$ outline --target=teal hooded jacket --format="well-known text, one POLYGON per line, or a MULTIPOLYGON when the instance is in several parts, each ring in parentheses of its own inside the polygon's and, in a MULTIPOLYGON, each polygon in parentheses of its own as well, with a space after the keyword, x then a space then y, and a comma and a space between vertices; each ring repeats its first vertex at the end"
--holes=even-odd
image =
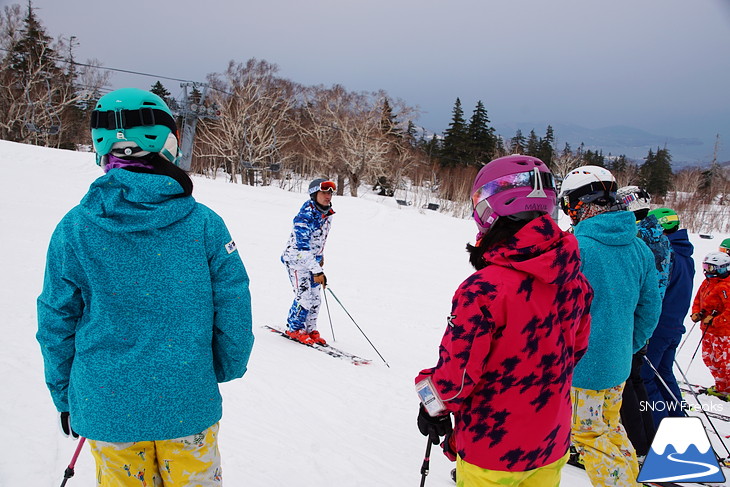
POLYGON ((177 438, 197 433, 216 423, 222 417, 222 400, 217 383, 239 378, 245 373, 253 342, 248 275, 224 222, 216 213, 183 193, 179 182, 168 176, 113 169, 93 183, 80 204, 64 216, 51 237, 42 292, 38 299, 38 338, 44 359, 46 381, 57 411, 69 411, 73 429, 82 436, 108 442, 150 441, 177 438))
POLYGON ((573 386, 586 389, 601 390, 612 388, 626 381, 630 373, 633 354, 642 348, 651 336, 657 324, 661 309, 661 298, 654 256, 646 244, 638 237, 634 213, 627 211, 614 211, 599 214, 578 223, 573 230, 579 244, 581 259, 581 269, 594 290, 594 297, 591 307, 591 329, 587 351, 574 369, 573 386))

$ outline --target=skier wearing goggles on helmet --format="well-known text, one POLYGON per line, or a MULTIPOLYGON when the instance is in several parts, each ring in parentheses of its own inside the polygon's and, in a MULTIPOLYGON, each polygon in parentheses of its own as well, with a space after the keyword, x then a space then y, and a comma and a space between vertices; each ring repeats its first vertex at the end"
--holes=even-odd
POLYGON ((679 219, 675 211, 668 208, 659 208, 649 211, 647 219, 653 217, 657 219, 672 247, 670 276, 662 303, 661 315, 647 347, 646 358, 649 363, 645 362, 642 367, 641 373, 650 403, 658 406, 651 408, 655 427, 657 427, 663 418, 669 416, 682 417, 684 413, 677 399, 682 397, 673 369, 676 351, 686 330, 684 325, 684 321, 692 302, 695 267, 693 256, 694 248, 690 241, 686 229, 679 229, 679 219), (666 407, 659 404, 665 403, 666 407))
POLYGON ((557 487, 568 456, 571 425, 570 387, 574 367, 587 348, 590 325, 589 307, 594 293, 581 271, 576 237, 560 229, 550 215, 557 199, 552 174, 540 159, 520 154, 494 159, 480 170, 473 185, 473 217, 478 229, 476 245, 468 245, 469 259, 476 271, 459 286, 453 298, 450 316, 439 349, 439 365, 421 371, 414 381, 422 402, 418 417, 419 430, 435 444, 445 434, 444 453, 457 462, 455 475, 460 486, 515 485, 539 487, 557 487), (451 414, 455 419, 452 433, 451 414))
POLYGON ((637 237, 636 217, 616 201, 617 181, 607 169, 596 166, 583 166, 569 172, 563 180, 560 199, 562 210, 570 217, 580 248, 581 268, 594 290, 594 298, 591 308, 591 334, 587 352, 576 367, 571 394, 574 406, 571 463, 584 467, 593 485, 635 486, 639 471, 636 453, 619 421, 624 385, 630 374, 633 355, 645 346, 657 323, 661 307, 661 300, 654 257, 645 243, 637 237), (616 477, 609 479, 609 471, 616 477))
POLYGON ((323 252, 334 212, 331 203, 336 184, 332 181, 320 178, 312 181, 308 186, 309 198, 301 207, 293 222, 293 229, 281 259, 287 269, 295 296, 287 318, 287 336, 306 344, 318 343, 327 344, 317 329, 317 319, 321 302, 320 288, 328 283, 323 270, 324 260, 323 252))
POLYGON ((98 99, 91 121, 91 133, 97 161, 106 174, 94 181, 80 204, 67 213, 54 231, 49 245, 44 285, 38 300, 38 338, 44 358, 46 381, 66 435, 87 437, 96 462, 97 482, 99 486, 130 485, 130 472, 154 485, 220 485, 221 461, 217 439, 223 404, 218 384, 241 377, 245 373, 253 343, 249 278, 223 219, 192 197, 193 183, 178 166, 177 128, 169 108, 158 95, 129 87, 114 91, 98 99))
POLYGON ((730 393, 730 293, 730 255, 723 252, 710 252, 703 260, 703 270, 705 278, 697 292, 692 305, 692 313, 691 318, 693 322, 700 322, 703 333, 702 344, 702 358, 714 378, 715 385, 707 389, 708 393, 727 400, 730 393))

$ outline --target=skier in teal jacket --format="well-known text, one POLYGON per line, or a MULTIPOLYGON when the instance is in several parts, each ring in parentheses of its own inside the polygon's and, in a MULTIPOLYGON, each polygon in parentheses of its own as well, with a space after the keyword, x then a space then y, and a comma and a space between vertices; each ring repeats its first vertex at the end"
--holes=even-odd
MULTIPOLYGON (((203 433, 207 444, 205 460, 219 469, 214 441, 223 406, 218 384, 244 375, 253 344, 249 279, 235 245, 221 217, 192 198, 192 180, 172 163, 177 160, 177 140, 168 108, 159 97, 143 90, 121 89, 101 98, 91 122, 97 159, 107 173, 94 181, 81 203, 66 214, 50 238, 43 291, 38 299, 38 338, 44 358, 46 381, 56 408, 61 414, 64 432, 89 438, 100 472, 113 476, 104 447, 179 439, 203 433), (159 125, 135 125, 135 116, 152 104, 154 112, 139 115, 153 118, 159 125), (154 136, 161 140, 145 146, 154 136)), ((175 472, 176 461, 188 471, 197 469, 176 452, 168 459, 173 471, 159 472, 156 466, 140 465, 135 471, 146 472, 147 480, 169 474, 183 482, 191 481, 181 469, 175 472)), ((128 467, 141 455, 130 451, 123 463, 128 467)), ((149 445, 146 457, 158 448, 149 445)), ((220 471, 208 475, 220 477, 220 471)))
POLYGON ((619 420, 624 384, 630 374, 633 355, 645 345, 657 324, 661 307, 661 299, 654 256, 647 245, 638 237, 634 213, 616 208, 616 180, 607 169, 596 166, 582 166, 568 173, 562 183, 561 204, 563 211, 570 217, 579 245, 583 272, 595 292, 591 308, 591 330, 587 351, 575 368, 571 393, 573 404, 572 442, 575 449, 570 462, 583 465, 594 486, 637 486, 636 479, 639 472, 636 452, 619 420))

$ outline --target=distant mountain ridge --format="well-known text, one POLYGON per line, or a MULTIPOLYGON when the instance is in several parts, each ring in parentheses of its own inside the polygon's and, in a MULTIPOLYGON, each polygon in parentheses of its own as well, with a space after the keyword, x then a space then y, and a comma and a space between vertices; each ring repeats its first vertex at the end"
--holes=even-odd
POLYGON ((538 137, 544 137, 548 125, 552 126, 556 141, 555 149, 561 151, 567 142, 574 151, 583 143, 586 150, 602 150, 605 156, 612 155, 617 156, 623 154, 629 158, 638 162, 644 159, 650 149, 655 151, 666 146, 671 154, 673 167, 677 169, 686 166, 703 165, 710 164, 713 148, 708 142, 696 137, 676 137, 653 134, 637 128, 621 125, 592 129, 573 124, 538 122, 517 122, 519 123, 496 124, 494 130, 508 142, 519 129, 526 138, 533 129, 538 137))

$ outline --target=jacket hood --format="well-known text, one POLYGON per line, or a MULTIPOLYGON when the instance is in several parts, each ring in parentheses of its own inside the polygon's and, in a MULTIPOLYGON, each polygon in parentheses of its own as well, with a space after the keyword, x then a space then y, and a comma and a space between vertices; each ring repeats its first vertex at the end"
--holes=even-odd
POLYGON ((686 257, 691 257, 693 254, 694 248, 692 244, 689 240, 687 230, 685 229, 681 229, 667 235, 668 238, 674 251, 679 254, 686 257))
POLYGON ((575 235, 595 240, 605 245, 612 246, 620 246, 627 245, 634 241, 637 237, 637 229, 635 216, 632 212, 626 211, 609 211, 611 212, 602 213, 587 219, 583 220, 576 225, 574 229, 575 235))
POLYGON ((574 236, 561 230, 549 215, 544 215, 533 220, 527 224, 503 244, 487 250, 484 254, 484 259, 487 264, 511 268, 528 274, 542 281, 553 284, 562 284, 575 278, 580 271, 580 260, 577 240, 574 236))
POLYGON ((108 231, 118 233, 152 230, 167 227, 188 215, 194 208, 196 203, 192 196, 180 196, 185 192, 176 180, 168 176, 155 174, 131 172, 124 169, 112 169, 105 175, 94 181, 80 204, 87 219, 108 231))
POLYGON ((649 215, 637 224, 638 231, 645 242, 654 244, 658 244, 661 240, 664 233, 663 227, 659 223, 657 219, 654 215, 649 215))

